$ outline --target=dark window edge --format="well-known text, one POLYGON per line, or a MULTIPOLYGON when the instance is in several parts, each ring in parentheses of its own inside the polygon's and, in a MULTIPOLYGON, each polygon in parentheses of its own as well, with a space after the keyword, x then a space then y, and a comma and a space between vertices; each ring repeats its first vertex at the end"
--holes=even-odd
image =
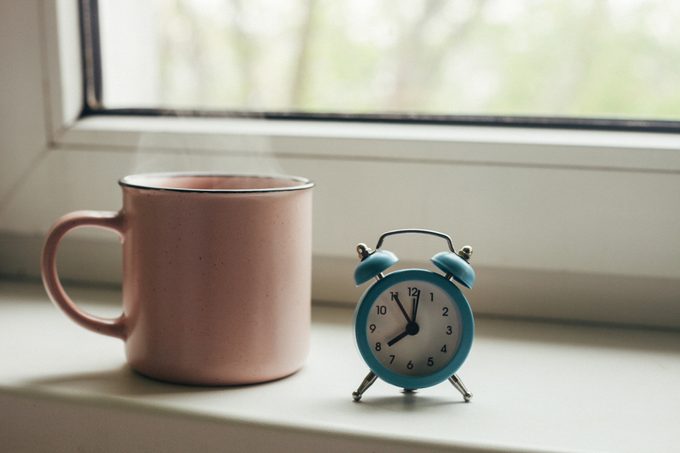
POLYGON ((83 111, 82 117, 95 116, 134 116, 157 117, 256 119, 290 121, 341 122, 428 125, 526 128, 619 131, 667 133, 680 133, 680 121, 628 119, 552 117, 522 116, 444 115, 410 114, 330 113, 326 112, 315 113, 303 112, 205 110, 153 108, 100 108, 83 111))

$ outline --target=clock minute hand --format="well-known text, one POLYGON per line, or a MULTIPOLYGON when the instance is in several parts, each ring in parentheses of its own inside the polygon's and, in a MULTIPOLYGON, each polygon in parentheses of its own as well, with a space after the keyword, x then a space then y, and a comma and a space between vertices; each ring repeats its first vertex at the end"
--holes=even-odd
POLYGON ((397 293, 392 293, 391 297, 397 304, 408 323, 411 323, 412 321, 400 301, 397 293))

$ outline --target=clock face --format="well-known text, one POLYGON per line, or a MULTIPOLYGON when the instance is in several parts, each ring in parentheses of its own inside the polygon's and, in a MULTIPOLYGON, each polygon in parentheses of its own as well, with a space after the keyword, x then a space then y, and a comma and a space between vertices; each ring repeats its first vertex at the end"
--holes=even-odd
POLYGON ((469 352, 472 338, 472 316, 467 302, 455 285, 438 274, 423 270, 406 270, 392 273, 375 284, 365 295, 357 312, 356 335, 362 355, 374 372, 387 381, 406 388, 420 388, 440 382, 455 372, 469 352))
POLYGON ((450 361, 460 341, 461 330, 460 315, 451 297, 437 285, 423 281, 405 281, 391 286, 381 293, 375 301, 368 317, 367 335, 375 356, 383 366, 400 374, 416 376, 428 375, 441 369, 450 361))

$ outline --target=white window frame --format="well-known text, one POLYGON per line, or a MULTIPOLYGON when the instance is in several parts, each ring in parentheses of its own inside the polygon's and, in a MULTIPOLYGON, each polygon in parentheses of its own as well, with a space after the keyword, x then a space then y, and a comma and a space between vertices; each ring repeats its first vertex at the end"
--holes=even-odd
MULTIPOLYGON (((313 296, 315 300, 354 303, 362 290, 353 288, 351 276, 356 260, 352 247, 360 240, 372 244, 384 229, 415 226, 450 229, 457 247, 468 241, 479 248, 472 261, 479 274, 479 287, 469 292, 475 313, 680 327, 680 228, 680 202, 680 134, 488 127, 194 118, 94 117, 79 119, 82 97, 77 1, 41 1, 45 77, 47 81, 48 152, 69 167, 92 165, 96 158, 108 162, 131 161, 131 156, 186 154, 190 142, 192 156, 240 161, 256 159, 280 163, 281 168, 301 171, 316 181, 313 296), (516 208, 520 219, 511 218, 512 207, 498 206, 505 213, 504 224, 498 226, 492 203, 502 194, 503 183, 511 190, 522 175, 549 183, 556 178, 577 181, 568 193, 523 187, 527 206, 516 208), (432 197, 434 201, 418 204, 417 211, 424 224, 398 223, 400 216, 387 213, 432 197), (640 209, 640 216, 621 207, 601 206, 601 191, 614 186, 631 209, 640 209), (591 218, 568 217, 559 236, 549 218, 556 208, 583 213, 591 218), (396 184, 392 178, 405 180, 409 167, 417 168, 420 182, 431 180, 436 187, 396 184), (387 187, 390 197, 368 203, 371 187, 387 187), (465 202, 465 212, 456 212, 456 189, 479 203, 465 202), (612 227, 620 216, 624 232, 612 227), (537 227, 543 223, 553 226, 546 232, 537 227), (473 190, 468 188, 476 181, 486 181, 473 190), (442 197, 440 191, 451 191, 450 196, 442 197)), ((101 163, 94 175, 75 171, 68 176, 68 200, 56 207, 63 211, 99 207, 80 205, 101 200, 102 210, 116 205, 118 195, 111 195, 119 169, 101 163), (107 183, 93 185, 93 178, 107 183)), ((75 251, 63 270, 67 277, 106 280, 119 274, 118 256, 87 257, 95 270, 78 270, 69 261, 80 259, 75 251)), ((407 264, 417 265, 430 257, 417 246, 399 242, 394 249, 407 264)), ((18 221, 16 229, 26 233, 45 232, 48 220, 37 214, 18 221)))

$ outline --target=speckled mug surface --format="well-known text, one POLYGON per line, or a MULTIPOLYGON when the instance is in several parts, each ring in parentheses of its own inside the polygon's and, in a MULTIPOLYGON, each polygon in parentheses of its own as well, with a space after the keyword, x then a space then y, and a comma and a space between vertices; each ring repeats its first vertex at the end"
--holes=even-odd
POLYGON ((80 211, 68 214, 58 220, 48 235, 42 257, 43 282, 52 301, 77 323, 88 329, 125 340, 128 361, 135 370, 150 377, 180 383, 210 385, 232 385, 267 381, 290 375, 302 366, 308 352, 310 323, 312 183, 305 178, 220 175, 196 173, 159 173, 127 176, 119 181, 123 191, 123 208, 120 212, 80 211), (123 245, 123 314, 117 319, 103 319, 83 312, 68 297, 59 281, 56 268, 56 252, 60 240, 71 228, 93 226, 114 230, 121 236, 123 245))

